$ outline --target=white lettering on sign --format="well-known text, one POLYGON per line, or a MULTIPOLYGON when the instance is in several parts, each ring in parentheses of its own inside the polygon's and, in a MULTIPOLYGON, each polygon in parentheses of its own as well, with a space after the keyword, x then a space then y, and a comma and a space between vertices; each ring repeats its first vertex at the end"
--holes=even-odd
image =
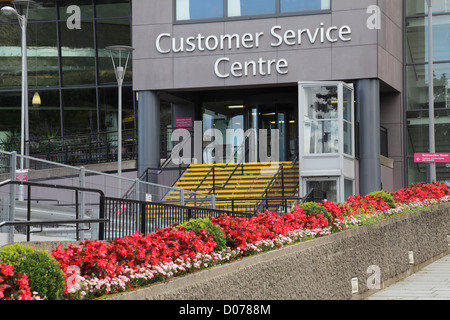
POLYGON ((285 44, 291 46, 298 45, 302 45, 305 41, 309 41, 311 44, 315 44, 318 40, 321 43, 325 43, 325 39, 329 42, 335 43, 339 40, 346 42, 351 40, 351 28, 348 26, 343 26, 339 28, 335 26, 330 27, 325 30, 323 22, 321 23, 319 28, 318 28, 313 32, 309 29, 287 30, 283 33, 281 32, 282 28, 281 26, 274 26, 271 30, 271 35, 278 41, 270 43, 272 47, 278 47, 284 43, 285 44))
POLYGON ((212 35, 206 36, 199 34, 196 36, 173 38, 170 33, 163 33, 158 36, 156 40, 156 48, 159 53, 165 54, 173 52, 175 53, 188 52, 193 52, 197 50, 203 52, 205 51, 228 50, 244 48, 248 49, 259 48, 261 40, 260 38, 265 34, 262 31, 254 34, 246 33, 241 36, 237 34, 227 34, 219 36, 212 35))
POLYGON ((215 74, 220 78, 227 78, 231 75, 238 78, 241 77, 253 76, 262 75, 260 76, 271 75, 275 70, 279 75, 288 74, 288 63, 286 59, 278 59, 280 60, 272 59, 267 60, 260 58, 256 61, 234 62, 230 62, 230 58, 224 57, 217 60, 214 67, 215 74), (223 74, 220 70, 222 65, 226 71, 223 74))
MULTIPOLYGON (((223 51, 229 51, 241 49, 252 50, 260 48, 264 39, 264 32, 249 33, 248 32, 241 34, 204 35, 200 33, 194 36, 173 38, 171 33, 162 33, 157 36, 156 41, 156 50, 162 54, 169 54, 201 52, 209 51, 213 52, 218 50, 223 51)), ((326 27, 322 21, 317 28, 300 28, 296 30, 290 29, 285 30, 279 25, 273 26, 270 30, 271 41, 267 44, 274 48, 277 48, 283 45, 288 46, 300 46, 306 43, 314 44, 327 42, 331 43, 335 43, 339 41, 346 42, 351 41, 352 29, 346 25, 340 27, 336 26, 332 26, 326 27)), ((285 75, 288 73, 288 61, 282 58, 274 59, 261 58, 248 61, 232 61, 227 56, 217 59, 214 65, 214 72, 217 77, 222 78, 234 77, 238 78, 252 76, 265 76, 274 74, 285 75)))

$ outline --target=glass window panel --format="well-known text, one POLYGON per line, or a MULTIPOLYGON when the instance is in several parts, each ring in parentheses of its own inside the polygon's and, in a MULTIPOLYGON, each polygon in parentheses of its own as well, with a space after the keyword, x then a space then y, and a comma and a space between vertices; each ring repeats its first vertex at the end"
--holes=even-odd
MULTIPOLYGON (((117 132, 118 126, 118 87, 113 87, 111 88, 100 88, 99 92, 100 132, 117 132)), ((123 87, 122 106, 122 130, 133 130, 135 127, 133 96, 132 87, 123 87)))
POLYGON ((67 89, 62 91, 63 107, 63 115, 64 135, 67 136, 88 133, 97 133, 97 118, 96 95, 96 91, 93 87, 88 89, 67 89))
POLYGON ((130 0, 95 0, 96 18, 105 17, 117 17, 130 16, 130 0))
POLYGON ((0 150, 13 151, 20 152, 20 145, 21 123, 21 92, 19 91, 17 92, 5 92, 0 94, 1 103, 0 104, 0 150))
POLYGON ((427 165, 424 163, 415 163, 413 157, 407 159, 408 173, 408 184, 412 183, 416 183, 415 184, 420 182, 427 181, 427 165))
POLYGON ((407 123, 407 155, 413 155, 418 152, 429 152, 429 145, 428 112, 408 112, 407 115, 408 118, 407 123))
MULTIPOLYGON (((428 9, 427 0, 407 0, 406 3, 406 15, 408 16, 413 15, 424 14, 428 14, 428 9)), ((433 12, 436 13, 450 12, 450 0, 433 0, 433 12)))
MULTIPOLYGON (((64 0, 58 1, 59 7, 59 11, 60 19, 66 21, 71 17, 74 17, 75 12, 69 7, 74 5, 78 7, 80 11, 81 19, 83 20, 88 19, 92 19, 94 10, 93 9, 92 0, 64 0)), ((83 24, 81 27, 83 28, 83 24)))
POLYGON ((316 181, 312 180, 308 180, 310 181, 307 181, 307 190, 316 189, 326 192, 326 198, 327 200, 337 202, 337 181, 335 180, 320 180, 316 181))
MULTIPOLYGON (((408 121, 407 119, 407 153, 411 156, 418 152, 429 152, 429 124, 428 111, 416 112, 407 112, 408 121)), ((436 152, 450 153, 450 144, 448 144, 450 133, 450 110, 443 109, 435 111, 435 146, 436 152)))
POLYGON ((182 20, 203 19, 218 18, 223 17, 223 0, 176 0, 176 20, 182 20))
MULTIPOLYGON (((21 41, 21 30, 17 22, 10 24, 4 24, 0 25, 0 42, 1 43, 0 50, 1 67, 0 70, 0 88, 8 88, 21 87, 22 76, 21 41)), ((2 13, 0 16, 4 16, 2 13)))
POLYGON ((36 91, 29 91, 29 95, 30 101, 36 92, 39 94, 41 103, 38 105, 31 103, 29 105, 29 119, 30 139, 36 139, 56 137, 61 136, 60 100, 59 91, 57 90, 40 90, 36 91))
POLYGON ((44 87, 59 86, 59 66, 57 40, 57 27, 56 22, 49 22, 47 23, 32 23, 28 24, 27 32, 28 52, 28 79, 29 87, 44 87))
POLYGON ((352 99, 352 91, 349 89, 345 87, 343 89, 343 116, 344 120, 346 120, 352 122, 353 120, 352 99))
POLYGON ((306 154, 329 153, 338 153, 339 149, 338 138, 338 120, 312 120, 310 121, 305 121, 304 135, 305 141, 305 150, 304 150, 306 154))
MULTIPOLYGON (((406 98, 407 110, 422 109, 428 109, 428 65, 411 65, 406 67, 406 98)), ((434 66, 434 102, 435 108, 450 108, 450 63, 436 63, 434 66)))
MULTIPOLYGON (((109 51, 105 49, 107 46, 116 45, 131 45, 131 41, 130 20, 128 19, 119 19, 97 20, 96 24, 98 55, 99 79, 99 83, 117 83, 113 65, 109 51)), ((124 82, 132 82, 132 56, 131 54, 129 59, 124 82)), ((127 54, 122 52, 122 66, 125 66, 127 54)), ((118 53, 114 53, 116 64, 117 67, 119 55, 118 53)))
MULTIPOLYGON (((407 63, 419 63, 428 61, 429 57, 428 46, 428 18, 424 17, 419 18, 408 18, 406 24, 406 59, 407 63)), ((450 36, 449 38, 450 22, 447 16, 437 16, 433 18, 433 61, 441 61, 450 60, 450 36)))
POLYGON ((29 21, 35 21, 56 20, 56 8, 55 1, 53 0, 47 0, 43 1, 36 1, 36 4, 30 7, 29 11, 28 16, 29 21))
MULTIPOLYGON (((243 103, 241 100, 229 101, 225 101, 205 102, 202 108, 203 128, 203 133, 205 137, 205 147, 203 157, 205 163, 226 163, 228 159, 226 157, 227 155, 231 157, 243 142, 243 131, 244 127, 243 118, 243 103), (219 130, 220 134, 215 135, 215 130, 219 130)), ((243 155, 238 151, 235 158, 230 161, 233 163, 243 155)), ((270 146, 267 148, 270 150, 270 146)))
POLYGON ((330 87, 315 87, 305 88, 306 99, 305 108, 304 112, 306 117, 312 119, 338 119, 338 110, 337 87, 332 86, 330 87))
POLYGON ((94 39, 93 32, 92 21, 84 21, 81 29, 68 29, 64 23, 60 23, 61 43, 61 54, 63 77, 63 86, 96 84, 94 39))
POLYGON ((331 0, 280 0, 280 11, 283 12, 309 11, 324 10, 331 10, 331 3, 330 5, 331 0))
POLYGON ((353 184, 354 184, 353 181, 354 180, 344 179, 344 197, 346 200, 349 196, 354 195, 353 184))
POLYGON ((276 13, 276 0, 228 0, 228 17, 239 16, 257 15, 264 14, 272 14, 276 13))
POLYGON ((343 126, 344 132, 344 153, 349 155, 353 155, 353 126, 352 124, 345 121, 344 122, 343 126))

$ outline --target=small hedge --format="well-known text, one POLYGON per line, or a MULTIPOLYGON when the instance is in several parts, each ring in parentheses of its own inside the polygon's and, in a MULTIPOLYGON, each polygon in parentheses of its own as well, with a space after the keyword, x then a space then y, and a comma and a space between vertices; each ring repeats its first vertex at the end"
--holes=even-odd
POLYGON ((309 215, 314 215, 322 213, 323 217, 325 217, 328 221, 328 226, 332 224, 333 220, 332 214, 324 207, 315 202, 308 202, 304 203, 300 203, 299 206, 304 208, 304 213, 308 214, 309 215))
POLYGON ((0 248, 0 261, 3 263, 14 266, 14 271, 20 273, 24 273, 28 276, 30 289, 37 292, 41 298, 51 300, 57 300, 62 298, 64 286, 64 276, 59 264, 48 252, 40 250, 21 244, 14 244, 0 248))
POLYGON ((396 207, 396 203, 392 195, 390 193, 380 190, 382 191, 376 191, 368 194, 368 196, 375 197, 380 197, 381 195, 381 199, 387 203, 388 203, 390 208, 394 208, 396 207))
POLYGON ((194 231, 197 235, 199 230, 206 228, 207 233, 212 235, 213 239, 216 243, 215 251, 219 251, 226 248, 226 239, 224 234, 218 225, 212 223, 209 218, 204 218, 202 219, 193 219, 188 221, 183 224, 183 227, 187 230, 194 231))

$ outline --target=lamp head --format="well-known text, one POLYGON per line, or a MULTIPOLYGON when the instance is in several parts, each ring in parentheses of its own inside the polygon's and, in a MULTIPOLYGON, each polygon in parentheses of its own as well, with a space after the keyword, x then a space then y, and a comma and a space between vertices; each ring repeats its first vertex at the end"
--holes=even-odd
POLYGON ((5 6, 1 8, 1 12, 5 14, 6 15, 18 15, 18 12, 13 7, 9 6, 5 6))

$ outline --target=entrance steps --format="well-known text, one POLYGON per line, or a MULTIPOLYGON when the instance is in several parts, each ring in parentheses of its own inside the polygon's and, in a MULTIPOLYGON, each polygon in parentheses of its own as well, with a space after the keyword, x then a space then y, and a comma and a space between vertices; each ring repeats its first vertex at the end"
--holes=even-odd
MULTIPOLYGON (((213 194, 216 196, 216 208, 226 210, 233 208, 234 211, 246 211, 253 210, 262 200, 266 195, 270 197, 292 197, 296 195, 299 183, 298 162, 293 163, 287 162, 266 163, 262 162, 256 163, 226 164, 193 164, 189 166, 185 172, 176 183, 175 187, 210 195, 213 194)), ((179 202, 179 192, 170 192, 164 200, 167 202, 179 202)), ((194 204, 198 207, 202 197, 197 195, 194 204)), ((188 199, 188 201, 195 199, 188 199)))

